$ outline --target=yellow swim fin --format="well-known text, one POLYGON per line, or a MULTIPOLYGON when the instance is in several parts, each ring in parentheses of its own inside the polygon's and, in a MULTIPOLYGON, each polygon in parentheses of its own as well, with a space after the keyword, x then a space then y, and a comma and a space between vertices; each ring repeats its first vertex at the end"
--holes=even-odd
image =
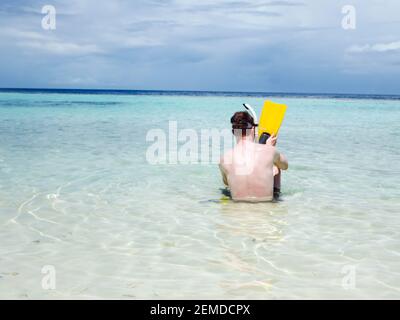
POLYGON ((287 107, 286 105, 282 104, 275 103, 271 101, 266 100, 263 107, 259 121, 258 128, 258 136, 260 140, 260 143, 265 143, 269 136, 273 134, 277 135, 283 120, 287 107))

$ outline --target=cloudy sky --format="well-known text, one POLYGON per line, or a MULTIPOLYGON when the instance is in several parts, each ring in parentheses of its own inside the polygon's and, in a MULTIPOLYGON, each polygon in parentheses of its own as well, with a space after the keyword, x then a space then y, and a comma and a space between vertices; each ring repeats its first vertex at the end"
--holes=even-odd
POLYGON ((400 94, 400 2, 396 0, 325 0, 262 1, 256 0, 197 1, 189 0, 114 0, 16 1, 2 0, 0 6, 0 87, 61 88, 96 88, 247 91, 339 93, 387 93, 400 94), (356 30, 342 29, 342 6, 352 4, 356 10, 356 30), (56 30, 42 29, 43 5, 53 5, 56 10, 56 30))

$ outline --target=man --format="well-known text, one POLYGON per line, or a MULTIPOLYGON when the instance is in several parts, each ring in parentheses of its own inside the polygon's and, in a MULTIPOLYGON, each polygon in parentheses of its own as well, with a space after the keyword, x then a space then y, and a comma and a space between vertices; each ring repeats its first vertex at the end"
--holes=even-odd
POLYGON ((254 142, 255 138, 255 126, 253 117, 246 111, 242 112, 237 112, 231 117, 232 130, 237 142, 236 146, 222 156, 219 164, 224 184, 229 186, 232 199, 236 201, 244 201, 253 202, 270 201, 279 197, 280 189, 280 171, 288 169, 288 162, 285 156, 279 153, 275 147, 277 141, 277 137, 273 135, 267 140, 266 144, 261 144, 254 142))

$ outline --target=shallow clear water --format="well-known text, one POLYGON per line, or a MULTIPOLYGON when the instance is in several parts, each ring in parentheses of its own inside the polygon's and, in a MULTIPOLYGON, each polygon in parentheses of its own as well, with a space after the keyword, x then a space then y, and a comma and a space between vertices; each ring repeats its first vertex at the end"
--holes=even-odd
POLYGON ((356 298, 400 298, 400 101, 315 98, 271 98, 289 105, 278 143, 279 149, 289 157, 290 169, 283 175, 283 196, 281 202, 252 204, 212 201, 220 198, 222 185, 217 166, 213 164, 149 165, 144 157, 150 144, 144 139, 150 128, 168 128, 168 120, 178 120, 178 128, 223 128, 229 126, 229 117, 245 102, 261 107, 263 98, 226 96, 102 95, 1 92, 0 97, 0 298, 356 298), (42 267, 52 265, 56 272, 56 289, 44 290, 42 267))

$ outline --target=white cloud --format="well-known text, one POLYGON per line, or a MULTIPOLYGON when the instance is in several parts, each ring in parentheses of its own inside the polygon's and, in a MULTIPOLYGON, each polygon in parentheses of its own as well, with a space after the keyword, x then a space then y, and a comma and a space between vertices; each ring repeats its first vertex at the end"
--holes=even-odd
POLYGON ((10 28, 4 28, 0 30, 0 36, 3 36, 12 38, 32 40, 46 40, 47 38, 45 35, 37 32, 32 31, 28 31, 10 28))
POLYGON ((89 44, 80 45, 82 44, 71 43, 56 41, 41 41, 43 42, 35 41, 26 41, 24 42, 19 42, 18 45, 31 48, 49 52, 49 53, 63 55, 74 55, 91 54, 100 53, 105 52, 95 45, 89 44))
POLYGON ((72 55, 91 54, 102 53, 105 51, 94 44, 81 44, 72 42, 68 42, 62 41, 55 37, 50 34, 41 33, 32 31, 28 31, 16 29, 9 28, 7 29, 3 29, 0 34, 8 37, 12 37, 13 39, 17 39, 16 44, 21 47, 25 47, 35 49, 41 51, 45 51, 49 53, 61 55, 72 55))
POLYGON ((378 52, 383 53, 381 52, 395 51, 400 50, 400 41, 396 41, 398 42, 385 43, 381 43, 370 45, 371 44, 361 45, 355 45, 348 48, 347 51, 351 53, 355 53, 374 52, 378 52))
POLYGON ((154 37, 143 35, 135 35, 112 33, 103 34, 102 38, 102 42, 109 47, 114 48, 129 48, 150 47, 163 45, 163 41, 154 37))

